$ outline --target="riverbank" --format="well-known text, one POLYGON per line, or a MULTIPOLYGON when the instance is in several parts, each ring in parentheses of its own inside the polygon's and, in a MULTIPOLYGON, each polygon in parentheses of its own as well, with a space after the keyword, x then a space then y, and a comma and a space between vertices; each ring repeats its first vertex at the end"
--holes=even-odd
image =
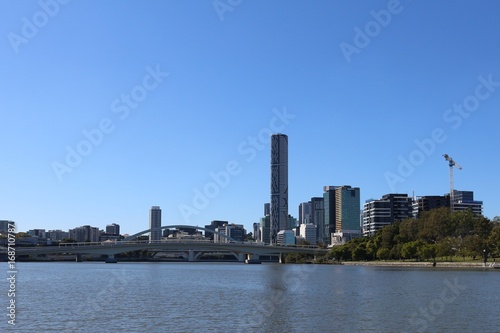
MULTIPOLYGON (((484 268, 483 262, 436 262, 435 266, 432 262, 422 262, 400 261, 368 261, 364 262, 360 261, 345 261, 341 263, 344 265, 350 265, 357 266, 355 265, 370 266, 393 267, 427 267, 431 268, 435 267, 446 268, 484 268)), ((493 262, 486 262, 486 268, 500 268, 500 264, 496 264, 493 262)))

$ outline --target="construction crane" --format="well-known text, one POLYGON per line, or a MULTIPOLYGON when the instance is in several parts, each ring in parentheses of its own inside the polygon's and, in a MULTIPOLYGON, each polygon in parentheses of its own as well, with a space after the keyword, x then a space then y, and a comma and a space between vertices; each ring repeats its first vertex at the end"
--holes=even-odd
POLYGON ((453 168, 454 166, 458 168, 460 170, 462 170, 462 167, 455 162, 449 155, 445 154, 443 154, 444 159, 449 162, 450 185, 450 208, 452 213, 454 210, 454 187, 453 168))

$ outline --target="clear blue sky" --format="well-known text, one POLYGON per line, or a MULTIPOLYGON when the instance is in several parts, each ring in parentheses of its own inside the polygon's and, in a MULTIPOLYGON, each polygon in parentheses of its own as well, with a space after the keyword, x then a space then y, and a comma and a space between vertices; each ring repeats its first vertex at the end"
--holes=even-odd
POLYGON ((474 191, 476 200, 484 200, 484 214, 490 218, 500 214, 500 163, 498 131, 500 116, 500 44, 498 40, 500 3, 496 1, 273 1, 218 1, 165 1, 7 1, 0 2, 0 125, 0 219, 16 220, 20 232, 34 228, 65 230, 86 224, 103 228, 109 223, 120 223, 123 234, 147 229, 150 206, 161 205, 164 224, 204 225, 215 219, 244 224, 248 230, 263 214, 263 204, 269 201, 269 128, 289 135, 289 212, 297 218, 298 204, 323 193, 323 185, 349 185, 361 188, 361 201, 394 192, 422 195, 441 195, 449 191, 448 165, 441 154, 450 154, 464 169, 455 171, 455 189, 474 191), (211 196, 204 201, 194 195, 197 189, 211 196), (216 186, 210 173, 220 174, 216 186), (228 178, 220 173, 229 168, 228 178), (415 140, 426 143, 421 149, 415 140))

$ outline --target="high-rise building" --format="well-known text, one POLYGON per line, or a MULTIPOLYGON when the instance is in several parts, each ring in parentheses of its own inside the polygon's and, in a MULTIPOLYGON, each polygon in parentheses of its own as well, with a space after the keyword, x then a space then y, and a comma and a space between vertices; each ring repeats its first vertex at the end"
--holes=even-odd
POLYGON ((363 222, 363 234, 366 236, 371 236, 375 234, 377 230, 379 230, 387 225, 413 217, 413 199, 406 194, 387 194, 378 200, 371 199, 366 201, 364 205, 363 222))
POLYGON ((346 186, 339 186, 335 188, 335 201, 336 227, 335 225, 336 232, 350 230, 357 231, 361 230, 360 215, 360 189, 356 187, 346 186))
POLYGON ((323 243, 330 243, 331 235, 335 233, 336 225, 336 209, 335 190, 338 186, 324 186, 323 200, 324 202, 324 223, 323 230, 324 228, 323 237, 323 243))
POLYGON ((152 206, 150 210, 150 214, 149 227, 151 230, 149 236, 149 240, 150 242, 155 241, 160 241, 162 236, 161 231, 161 210, 159 206, 152 206))
POLYGON ((421 213, 425 211, 430 211, 430 210, 442 207, 449 207, 450 205, 449 197, 432 195, 434 196, 421 196, 414 199, 413 204, 413 218, 419 218, 421 213))
POLYGON ((89 225, 85 225, 83 226, 72 229, 69 230, 69 238, 70 238, 78 242, 99 242, 101 233, 98 227, 92 227, 89 225))
POLYGON ((271 204, 269 203, 265 203, 264 206, 264 216, 270 215, 271 211, 271 204))
POLYGON ((316 234, 317 242, 323 242, 324 234, 324 201, 323 197, 314 197, 310 199, 311 207, 311 217, 310 222, 316 226, 316 234))
POLYGON ((317 243, 317 238, 316 227, 314 224, 310 223, 305 223, 300 225, 300 237, 304 238, 308 243, 312 245, 316 245, 317 243))
POLYGON ((271 137, 271 157, 270 161, 271 165, 271 205, 270 218, 271 222, 270 231, 270 240, 272 244, 277 244, 277 235, 279 231, 287 229, 288 221, 288 136, 283 134, 273 134, 271 137))
POLYGON ((118 224, 114 223, 111 224, 106 226, 106 232, 107 234, 116 235, 120 235, 120 226, 118 224))
POLYGON ((233 240, 243 242, 246 234, 246 232, 243 225, 235 224, 231 223, 231 224, 226 223, 222 226, 218 226, 215 230, 217 232, 214 236, 214 243, 227 243, 231 241, 229 239, 221 236, 219 234, 225 235, 233 240))
POLYGON ((270 229, 271 231, 270 224, 271 224, 270 219, 270 215, 261 218, 260 223, 260 234, 261 238, 258 240, 263 243, 268 244, 270 243, 270 236, 271 234, 270 229))
POLYGON ((462 191, 454 190, 454 194, 453 196, 454 200, 453 209, 454 211, 458 211, 469 210, 477 216, 482 215, 482 210, 483 202, 474 200, 474 196, 473 191, 462 191))
POLYGON ((311 202, 304 202, 300 204, 299 205, 299 224, 311 223, 311 202))

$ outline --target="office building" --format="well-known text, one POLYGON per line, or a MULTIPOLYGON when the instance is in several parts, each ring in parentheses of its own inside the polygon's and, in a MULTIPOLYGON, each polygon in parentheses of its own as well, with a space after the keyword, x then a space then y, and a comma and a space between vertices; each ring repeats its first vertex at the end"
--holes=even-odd
POLYGON ((270 224, 271 224, 270 219, 271 219, 270 214, 266 216, 261 218, 260 223, 260 233, 261 239, 260 237, 259 241, 266 244, 270 244, 270 236, 271 234, 270 229, 271 231, 270 224))
POLYGON ((454 190, 454 200, 453 209, 455 212, 458 211, 470 210, 473 214, 477 216, 481 216, 482 212, 483 202, 474 200, 474 196, 473 191, 462 191, 454 190))
POLYGON ((406 194, 386 194, 380 200, 371 199, 366 201, 364 205, 363 222, 363 235, 367 236, 371 236, 384 227, 384 226, 413 217, 413 199, 406 194))
POLYGON ((323 241, 325 243, 331 243, 331 235, 335 232, 336 226, 336 202, 335 198, 336 194, 335 189, 339 186, 324 186, 323 190, 324 190, 323 196, 324 206, 324 210, 323 241))
POLYGON ((283 134, 273 134, 271 137, 271 156, 270 160, 271 168, 271 192, 270 215, 271 228, 270 233, 270 240, 272 244, 277 244, 277 235, 279 231, 287 229, 288 221, 288 140, 288 136, 283 134))
POLYGON ((227 223, 217 228, 214 230, 218 233, 214 233, 214 243, 227 243, 234 240, 235 241, 243 242, 246 234, 246 232, 243 225, 235 224, 232 223, 230 224, 227 223), (218 235, 220 234, 224 235, 232 239, 230 241, 228 238, 218 235))
POLYGON ((438 196, 435 195, 431 196, 424 196, 416 197, 413 202, 413 218, 419 218, 421 213, 425 211, 430 211, 430 210, 442 207, 449 207, 450 205, 449 196, 445 197, 446 196, 438 196))
POLYGON ((335 188, 335 210, 336 222, 335 231, 360 230, 360 217, 359 213, 360 209, 360 189, 356 187, 346 186, 339 186, 335 188))
POLYGON ((310 199, 311 207, 311 217, 310 222, 316 226, 316 236, 317 242, 323 242, 324 234, 324 201, 323 197, 314 197, 310 199))
POLYGON ((311 202, 304 202, 300 204, 299 205, 299 225, 302 224, 311 223, 311 202))
POLYGON ((65 239, 70 238, 69 235, 69 233, 61 230, 50 230, 46 232, 46 236, 48 240, 55 241, 61 241, 65 239))
POLYGON ((205 234, 205 238, 208 238, 213 241, 214 239, 214 233, 211 231, 215 231, 218 227, 222 227, 224 224, 228 224, 230 222, 226 221, 218 220, 213 220, 209 225, 205 225, 205 234))
POLYGON ((300 225, 299 229, 300 229, 299 233, 300 237, 301 237, 310 244, 312 245, 316 245, 317 243, 317 236, 316 227, 314 224, 310 223, 305 223, 300 225))
POLYGON ((162 222, 161 219, 161 210, 159 206, 152 206, 150 210, 149 228, 151 229, 149 236, 149 240, 150 242, 155 241, 160 241, 162 236, 161 231, 162 222))
POLYGON ((86 225, 72 229, 69 230, 69 238, 74 240, 78 242, 99 242, 100 240, 101 231, 97 227, 93 227, 89 225, 86 225))
POLYGON ((295 233, 291 230, 282 230, 278 232, 277 237, 277 244, 282 245, 294 245, 295 243, 295 233))
POLYGON ((120 235, 120 226, 118 224, 114 223, 111 224, 106 226, 106 233, 112 235, 120 235))
POLYGON ((8 220, 0 220, 0 233, 8 234, 9 226, 15 226, 15 222, 8 220))

